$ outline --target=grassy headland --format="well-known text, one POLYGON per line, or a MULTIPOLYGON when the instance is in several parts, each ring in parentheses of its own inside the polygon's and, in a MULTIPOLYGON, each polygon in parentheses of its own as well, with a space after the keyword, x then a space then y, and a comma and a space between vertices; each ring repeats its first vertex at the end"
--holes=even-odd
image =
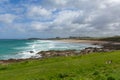
POLYGON ((1 64, 0 67, 0 80, 120 80, 120 75, 119 77, 120 71, 120 51, 115 51, 111 52, 106 52, 96 53, 85 55, 75 56, 63 57, 59 57, 49 58, 37 60, 29 60, 16 63, 6 64, 1 64), (108 62, 111 61, 110 63, 108 62))

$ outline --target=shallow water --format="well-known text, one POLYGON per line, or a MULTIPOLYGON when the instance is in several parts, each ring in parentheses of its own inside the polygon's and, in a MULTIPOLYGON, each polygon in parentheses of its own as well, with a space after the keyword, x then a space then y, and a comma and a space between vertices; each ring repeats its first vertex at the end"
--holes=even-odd
MULTIPOLYGON (((8 59, 12 58, 16 59, 25 58, 30 58, 32 56, 36 56, 36 53, 40 51, 55 50, 63 50, 74 49, 79 50, 83 49, 87 47, 99 47, 97 46, 85 43, 73 43, 61 42, 46 40, 21 40, 7 39, 8 40, 3 39, 5 40, 0 40, 0 59, 8 59), (35 53, 30 53, 30 51, 32 51, 35 53)), ((38 57, 40 57, 39 55, 38 57)))

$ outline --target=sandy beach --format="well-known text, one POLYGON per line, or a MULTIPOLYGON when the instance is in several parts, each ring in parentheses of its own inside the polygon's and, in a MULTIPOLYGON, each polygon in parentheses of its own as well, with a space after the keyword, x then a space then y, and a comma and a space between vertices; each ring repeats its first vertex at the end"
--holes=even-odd
POLYGON ((104 44, 109 42, 107 41, 103 41, 91 40, 81 40, 69 39, 66 39, 62 40, 57 40, 55 41, 66 42, 79 43, 85 43, 98 44, 104 44))
POLYGON ((92 40, 81 40, 69 39, 65 39, 61 40, 55 40, 61 42, 65 42, 78 43, 84 43, 97 44, 97 45, 100 44, 105 44, 109 43, 116 44, 120 44, 120 42, 114 42, 104 41, 92 40))

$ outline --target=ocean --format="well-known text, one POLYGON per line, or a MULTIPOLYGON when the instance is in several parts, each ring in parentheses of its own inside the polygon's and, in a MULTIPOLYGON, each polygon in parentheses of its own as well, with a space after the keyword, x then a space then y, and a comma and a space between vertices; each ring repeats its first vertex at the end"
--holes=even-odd
POLYGON ((63 50, 74 49, 79 50, 83 49, 87 47, 99 47, 97 46, 86 43, 74 43, 60 42, 56 41, 44 40, 25 40, 9 39, 1 39, 0 42, 0 60, 15 59, 22 59, 29 58, 33 56, 36 56, 41 57, 36 54, 37 53, 40 51, 56 50, 63 50), (33 51, 33 53, 30 53, 30 51, 33 51))

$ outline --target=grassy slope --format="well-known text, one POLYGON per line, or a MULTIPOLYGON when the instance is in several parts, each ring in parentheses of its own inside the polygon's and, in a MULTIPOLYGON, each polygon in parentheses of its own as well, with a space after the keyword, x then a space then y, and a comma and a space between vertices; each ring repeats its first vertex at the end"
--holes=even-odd
POLYGON ((120 80, 120 51, 116 51, 114 52, 102 53, 85 55, 83 56, 63 57, 58 57, 46 59, 40 60, 32 60, 16 63, 11 64, 7 65, 0 65, 0 80, 120 80), (112 64, 106 64, 106 60, 107 62, 108 60, 112 60, 113 61, 112 64))

